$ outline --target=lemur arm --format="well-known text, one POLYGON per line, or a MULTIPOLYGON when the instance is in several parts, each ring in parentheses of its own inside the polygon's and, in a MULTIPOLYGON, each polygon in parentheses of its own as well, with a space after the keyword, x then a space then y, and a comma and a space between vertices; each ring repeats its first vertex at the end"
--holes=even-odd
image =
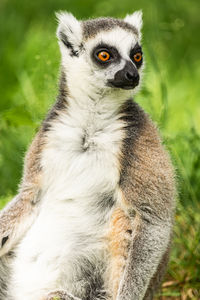
MULTIPOLYGON (((125 268, 119 287, 117 298, 117 300, 140 300, 145 299, 145 293, 147 296, 147 290, 153 277, 154 276, 161 261, 167 249, 169 242, 171 231, 171 222, 167 219, 163 220, 154 218, 150 211, 149 207, 147 207, 145 212, 145 207, 143 207, 136 217, 138 220, 137 228, 131 243, 128 257, 125 268)), ((154 299, 152 298, 147 298, 148 299, 154 299)))
POLYGON ((162 257, 162 258, 157 268, 156 272, 151 279, 151 280, 145 295, 143 299, 146 300, 152 300, 154 295, 156 291, 158 291, 161 284, 166 271, 169 259, 170 250, 171 246, 171 239, 170 237, 170 241, 166 250, 162 257))
POLYGON ((146 114, 135 104, 129 103, 125 111, 126 115, 124 119, 127 123, 126 136, 122 153, 121 164, 122 168, 121 171, 120 186, 122 194, 121 203, 125 205, 132 225, 132 236, 127 259, 120 280, 116 300, 133 300, 152 299, 151 292, 153 286, 157 287, 155 280, 161 281, 167 261, 167 254, 171 235, 175 203, 175 197, 176 193, 174 175, 174 171, 167 153, 163 147, 156 128, 146 114), (159 271, 157 270, 162 266, 159 271))
POLYGON ((17 195, 0 213, 0 256, 4 255, 10 251, 30 227, 34 220, 37 214, 38 204, 34 201, 36 200, 37 202, 38 192, 35 192, 35 195, 30 195, 30 197, 24 198, 23 195, 17 195))
MULTIPOLYGON (((164 157, 163 161, 159 161, 159 159, 151 153, 150 159, 140 157, 141 153, 137 153, 134 163, 134 168, 129 169, 124 184, 122 181, 122 194, 129 211, 133 226, 132 225, 133 232, 128 255, 123 274, 119 286, 116 300, 133 300, 152 299, 147 291, 150 287, 152 279, 155 276, 160 264, 168 250, 171 235, 173 219, 175 191, 173 179, 173 173, 170 165, 164 151, 160 152, 164 157)), ((162 278, 162 274, 159 276, 162 278)))
POLYGON ((39 209, 40 199, 40 185, 41 169, 39 166, 39 155, 41 148, 41 133, 39 132, 33 141, 29 150, 26 157, 25 164, 23 180, 20 188, 19 193, 0 213, 0 256, 1 256, 9 252, 17 243, 30 227, 34 221, 37 215, 39 209))

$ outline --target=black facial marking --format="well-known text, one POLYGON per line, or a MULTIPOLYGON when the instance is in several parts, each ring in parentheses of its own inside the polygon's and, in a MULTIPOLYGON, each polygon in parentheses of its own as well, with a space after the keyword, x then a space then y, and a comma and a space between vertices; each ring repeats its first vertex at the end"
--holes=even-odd
POLYGON ((67 36, 62 32, 59 33, 60 37, 61 40, 67 48, 71 50, 71 54, 69 55, 73 56, 78 57, 79 55, 78 51, 74 50, 74 49, 71 43, 67 40, 67 36))
POLYGON ((99 65, 103 67, 106 67, 111 64, 109 63, 116 62, 120 62, 120 56, 118 50, 114 47, 110 46, 106 44, 98 44, 93 50, 91 54, 91 57, 94 62, 99 65), (98 54, 102 51, 105 51, 109 53, 110 55, 110 57, 108 61, 102 61, 98 58, 98 54))
POLYGON ((9 236, 6 236, 5 238, 4 236, 1 242, 1 247, 3 247, 9 238, 9 236))
POLYGON ((134 56, 136 53, 140 53, 141 55, 143 54, 141 46, 137 43, 134 48, 130 51, 130 57, 131 59, 137 67, 139 69, 141 66, 143 62, 143 56, 142 59, 138 62, 137 63, 134 59, 134 56))

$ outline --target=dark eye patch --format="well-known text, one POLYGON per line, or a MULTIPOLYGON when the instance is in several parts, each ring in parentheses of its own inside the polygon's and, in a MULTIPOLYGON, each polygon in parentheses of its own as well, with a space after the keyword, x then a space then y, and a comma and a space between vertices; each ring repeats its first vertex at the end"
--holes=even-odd
POLYGON ((110 46, 106 44, 98 44, 93 50, 91 54, 91 57, 94 62, 100 66, 105 67, 106 67, 111 64, 109 63, 116 62, 120 62, 120 57, 119 53, 115 47, 110 46), (109 53, 110 57, 108 60, 104 61, 100 60, 98 56, 99 53, 103 51, 109 53))
POLYGON ((130 53, 130 57, 133 62, 134 62, 138 69, 140 68, 143 62, 143 56, 142 56, 143 54, 141 46, 137 43, 133 49, 131 49, 130 53), (136 55, 137 54, 141 54, 141 60, 139 61, 134 60, 134 55, 136 55))

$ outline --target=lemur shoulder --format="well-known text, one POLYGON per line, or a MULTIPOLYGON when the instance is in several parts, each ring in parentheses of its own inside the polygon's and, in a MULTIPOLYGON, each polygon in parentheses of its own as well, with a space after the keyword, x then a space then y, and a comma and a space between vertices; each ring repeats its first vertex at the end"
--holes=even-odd
POLYGON ((162 144, 158 131, 148 116, 132 99, 132 95, 138 90, 143 68, 143 56, 141 44, 141 33, 142 19, 141 12, 136 12, 123 19, 103 18, 79 21, 69 13, 58 13, 59 26, 57 32, 61 54, 61 70, 59 94, 55 104, 43 122, 26 156, 23 177, 18 194, 0 213, 0 299, 19 300, 93 300, 102 299, 131 300, 152 299, 161 281, 167 265, 175 204, 175 194, 174 171, 167 153, 162 144))

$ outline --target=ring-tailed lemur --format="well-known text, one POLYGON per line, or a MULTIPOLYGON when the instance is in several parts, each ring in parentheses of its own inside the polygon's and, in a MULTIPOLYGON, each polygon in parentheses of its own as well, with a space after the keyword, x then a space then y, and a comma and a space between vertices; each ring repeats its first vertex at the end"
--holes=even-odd
POLYGON ((167 263, 173 218, 175 192, 174 173, 167 153, 163 148, 156 128, 148 116, 131 98, 133 92, 137 90, 143 66, 143 57, 141 45, 141 34, 142 18, 140 12, 136 12, 123 19, 102 18, 79 22, 75 17, 68 13, 58 13, 59 24, 57 34, 62 55, 60 88, 57 100, 34 139, 26 157, 23 179, 17 197, 0 213, 0 299, 19 300, 50 300, 55 299, 70 300, 79 299, 86 300, 105 299, 128 300, 151 299, 162 278, 167 263))

